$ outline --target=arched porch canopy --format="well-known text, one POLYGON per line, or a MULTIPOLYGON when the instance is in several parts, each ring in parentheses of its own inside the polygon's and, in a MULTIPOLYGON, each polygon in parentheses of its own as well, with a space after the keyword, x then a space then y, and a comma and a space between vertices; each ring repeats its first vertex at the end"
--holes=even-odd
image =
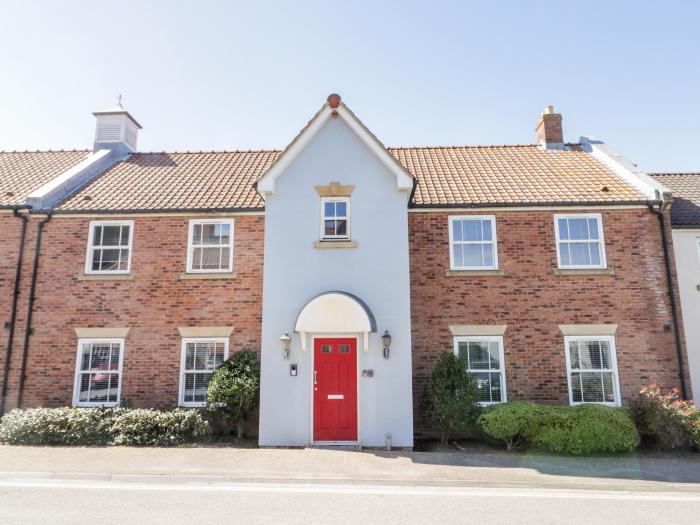
POLYGON ((364 337, 364 350, 368 351, 368 333, 377 331, 375 319, 370 309, 362 300, 351 294, 340 291, 328 291, 315 297, 307 303, 298 315, 294 330, 300 334, 302 351, 306 351, 306 335, 310 333, 333 334, 363 333, 364 337))

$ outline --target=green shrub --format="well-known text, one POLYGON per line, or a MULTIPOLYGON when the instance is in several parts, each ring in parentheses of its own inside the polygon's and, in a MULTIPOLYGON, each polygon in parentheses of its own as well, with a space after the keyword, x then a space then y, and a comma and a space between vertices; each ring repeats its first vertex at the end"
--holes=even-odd
POLYGON ((112 436, 111 444, 126 446, 172 446, 195 441, 208 434, 208 425, 199 412, 192 410, 179 408, 168 411, 162 411, 150 409, 118 409, 110 423, 110 429, 112 436))
POLYGON ((428 419, 438 424, 442 431, 442 442, 446 443, 452 432, 464 430, 475 421, 479 414, 478 395, 477 385, 473 376, 466 370, 466 366, 463 360, 452 353, 444 353, 439 359, 436 365, 433 369, 426 389, 424 402, 426 415, 428 419))
POLYGON ((509 451, 526 446, 531 439, 533 430, 542 418, 544 407, 527 402, 514 402, 491 405, 477 420, 478 427, 488 436, 504 443, 509 451))
POLYGON ((634 419, 642 438, 654 444, 661 449, 669 450, 681 447, 689 447, 694 441, 694 426, 698 411, 692 402, 681 400, 676 388, 666 394, 662 393, 659 387, 652 385, 641 391, 638 398, 631 403, 631 407, 634 419))
POLYGON ((260 369, 257 355, 253 351, 244 349, 234 354, 215 371, 208 385, 207 398, 207 410, 213 414, 222 416, 232 424, 236 426, 238 439, 243 437, 245 421, 258 405, 259 399, 260 369))
POLYGON ((628 410, 593 404, 583 404, 573 407, 552 407, 547 411, 547 417, 540 421, 532 437, 533 444, 549 451, 577 455, 586 455, 598 453, 616 453, 633 451, 639 444, 640 437, 628 410))
POLYGON ((480 417, 478 423, 484 433, 496 440, 504 442, 509 450, 522 447, 529 444, 549 451, 577 455, 624 452, 630 451, 638 446, 640 438, 629 411, 625 409, 592 404, 585 404, 572 407, 540 405, 522 402, 493 405, 480 417))
POLYGON ((700 412, 694 417, 693 424, 692 441, 694 446, 696 450, 700 451, 700 412))
POLYGON ((5 415, 0 421, 0 442, 17 445, 64 445, 71 446, 124 445, 140 445, 163 446, 175 445, 196 440, 208 433, 208 425, 199 413, 193 410, 179 409, 169 411, 117 408, 36 408, 23 410, 17 409, 5 415))

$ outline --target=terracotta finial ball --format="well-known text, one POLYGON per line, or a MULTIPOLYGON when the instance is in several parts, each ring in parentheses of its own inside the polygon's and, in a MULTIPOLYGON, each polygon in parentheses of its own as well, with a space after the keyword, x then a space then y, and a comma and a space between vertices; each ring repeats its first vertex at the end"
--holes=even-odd
POLYGON ((330 107, 335 109, 339 106, 341 99, 341 98, 338 94, 334 93, 333 93, 328 96, 327 101, 330 107))

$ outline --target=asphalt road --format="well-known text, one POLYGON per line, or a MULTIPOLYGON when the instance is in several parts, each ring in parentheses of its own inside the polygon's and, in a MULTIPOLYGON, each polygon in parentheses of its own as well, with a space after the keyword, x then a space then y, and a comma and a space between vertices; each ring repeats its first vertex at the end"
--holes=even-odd
POLYGON ((272 524, 293 523, 314 524, 359 523, 405 524, 414 523, 478 523, 523 524, 569 523, 694 524, 700 515, 700 494, 678 493, 528 489, 491 489, 442 487, 282 484, 154 484, 47 480, 43 481, 0 481, 0 521, 3 525, 26 524, 178 524, 272 524))

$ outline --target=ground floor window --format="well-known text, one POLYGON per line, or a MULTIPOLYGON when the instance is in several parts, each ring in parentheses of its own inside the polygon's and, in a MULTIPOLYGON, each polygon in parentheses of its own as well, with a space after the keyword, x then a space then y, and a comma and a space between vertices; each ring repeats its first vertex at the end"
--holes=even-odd
POLYGON ((454 353, 465 361, 467 369, 476 377, 479 394, 479 399, 482 404, 506 402, 506 390, 504 369, 503 340, 502 336, 456 336, 454 340, 454 353))
POLYGON ((227 338, 184 338, 182 342, 181 374, 179 400, 181 406, 202 406, 206 403, 207 386, 215 369, 227 359, 229 342, 227 338))
POLYGON ((620 405, 620 400, 614 336, 566 336, 565 341, 567 370, 570 400, 571 404, 588 403, 601 403, 611 405, 620 405))
POLYGON ((120 398, 124 339, 79 339, 78 346, 73 402, 74 406, 114 406, 119 404, 120 398))

